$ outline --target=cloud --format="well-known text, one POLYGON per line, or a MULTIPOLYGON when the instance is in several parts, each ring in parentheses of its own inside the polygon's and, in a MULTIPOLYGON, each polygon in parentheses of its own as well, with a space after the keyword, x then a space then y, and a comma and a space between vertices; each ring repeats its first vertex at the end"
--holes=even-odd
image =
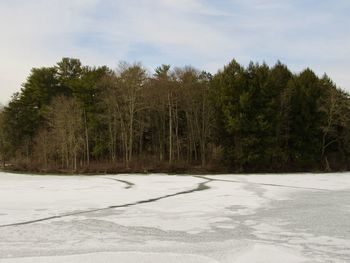
POLYGON ((284 1, 270 0, 221 0, 217 1, 201 0, 72 0, 1 0, 0 5, 0 57, 0 102, 5 103, 13 92, 18 91, 33 67, 54 65, 62 56, 79 57, 84 64, 117 66, 119 60, 141 61, 151 69, 162 63, 177 65, 191 64, 199 68, 214 72, 235 57, 240 62, 246 64, 251 60, 272 64, 279 59, 290 66, 293 71, 299 71, 307 67, 314 68, 318 74, 328 73, 342 88, 349 88, 350 77, 348 73, 350 57, 350 35, 346 33, 350 25, 350 2, 346 0, 338 0, 336 5, 330 0, 316 1, 288 0, 284 1))

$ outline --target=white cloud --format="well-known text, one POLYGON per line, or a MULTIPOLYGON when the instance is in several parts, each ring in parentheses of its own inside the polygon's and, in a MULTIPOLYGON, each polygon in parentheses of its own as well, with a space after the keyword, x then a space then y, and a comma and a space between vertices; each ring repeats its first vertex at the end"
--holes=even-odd
POLYGON ((350 2, 343 0, 339 0, 336 7, 331 0, 323 1, 318 7, 311 8, 302 1, 252 0, 243 1, 233 0, 208 1, 200 0, 69 0, 1 0, 0 5, 0 102, 5 103, 12 93, 20 89, 20 84, 24 82, 32 67, 47 66, 53 65, 63 56, 80 57, 85 64, 98 65, 105 64, 116 67, 118 60, 144 60, 146 66, 152 67, 162 63, 189 64, 214 72, 234 57, 240 62, 247 64, 251 60, 265 61, 272 63, 279 59, 291 66, 292 70, 297 71, 309 66, 321 74, 325 71, 343 88, 349 88, 350 77, 347 73, 350 59, 350 37, 345 30, 350 24, 349 16, 341 13, 350 9, 350 2), (148 54, 149 50, 142 50, 143 46, 152 47, 155 54, 148 54), (131 54, 138 48, 139 59, 131 54))

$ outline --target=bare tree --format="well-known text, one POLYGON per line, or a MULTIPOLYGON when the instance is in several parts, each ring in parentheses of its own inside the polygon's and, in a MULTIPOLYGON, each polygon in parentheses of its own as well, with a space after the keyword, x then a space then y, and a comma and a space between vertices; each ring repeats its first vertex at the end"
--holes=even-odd
POLYGON ((323 113, 324 117, 324 121, 321 127, 322 133, 322 142, 321 157, 324 161, 326 171, 330 171, 331 169, 329 161, 327 155, 327 149, 331 147, 331 146, 340 142, 341 137, 339 133, 340 130, 346 130, 348 126, 349 122, 349 118, 347 113, 348 107, 346 98, 343 93, 336 88, 336 87, 327 76, 324 76, 322 80, 323 87, 324 91, 324 95, 319 103, 319 111, 323 113))
POLYGON ((84 144, 84 134, 83 119, 82 121, 83 114, 80 106, 75 99, 62 96, 54 98, 49 110, 49 118, 50 132, 54 146, 52 147, 53 151, 57 153, 61 160, 61 168, 72 168, 77 171, 78 159, 82 153, 82 149, 84 144))
MULTIPOLYGON (((140 123, 138 118, 142 112, 147 108, 145 102, 142 98, 145 86, 146 78, 146 72, 140 64, 129 65, 125 63, 121 63, 115 75, 111 76, 104 80, 106 93, 103 99, 105 106, 107 115, 110 141, 110 153, 113 161, 116 157, 117 139, 118 133, 123 146, 122 149, 125 166, 128 167, 133 156, 134 144, 136 133, 136 126, 140 123)), ((142 133, 138 135, 142 137, 142 133)))
POLYGON ((1 104, 0 113, 0 160, 3 168, 5 168, 6 164, 7 157, 8 153, 9 145, 8 141, 6 137, 5 130, 5 124, 4 122, 3 109, 1 104))

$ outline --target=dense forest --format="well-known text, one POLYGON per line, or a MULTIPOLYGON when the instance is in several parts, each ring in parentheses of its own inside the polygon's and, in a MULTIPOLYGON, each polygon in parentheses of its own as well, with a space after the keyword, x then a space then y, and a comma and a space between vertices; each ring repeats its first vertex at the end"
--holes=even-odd
POLYGON ((152 74, 140 64, 121 63, 115 71, 105 67, 84 67, 78 59, 64 58, 53 67, 33 68, 22 88, 0 112, 0 155, 4 168, 11 169, 50 172, 196 172, 244 172, 315 171, 348 170, 350 162, 350 99, 348 94, 340 89, 325 75, 320 78, 312 70, 307 69, 297 74, 291 72, 286 66, 279 62, 272 67, 263 64, 251 63, 245 68, 233 60, 215 75, 189 67, 172 68, 168 65, 161 65, 152 74))

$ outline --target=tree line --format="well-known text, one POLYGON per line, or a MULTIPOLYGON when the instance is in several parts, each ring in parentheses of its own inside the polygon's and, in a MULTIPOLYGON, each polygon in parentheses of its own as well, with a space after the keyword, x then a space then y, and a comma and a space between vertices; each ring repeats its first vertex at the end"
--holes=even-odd
POLYGON ((215 75, 189 67, 173 68, 167 65, 158 66, 152 74, 139 63, 131 64, 122 62, 115 71, 107 67, 91 67, 82 65, 79 59, 64 58, 53 67, 34 68, 21 89, 0 112, 0 154, 3 165, 10 169, 41 171, 109 172, 134 171, 140 172, 149 171, 167 172, 206 171, 216 172, 233 171, 241 172, 262 171, 327 171, 348 169, 350 152, 350 99, 348 94, 337 87, 326 74, 320 78, 311 70, 307 69, 297 74, 291 72, 286 66, 279 62, 271 68, 265 64, 251 63, 246 68, 233 60, 215 75))

